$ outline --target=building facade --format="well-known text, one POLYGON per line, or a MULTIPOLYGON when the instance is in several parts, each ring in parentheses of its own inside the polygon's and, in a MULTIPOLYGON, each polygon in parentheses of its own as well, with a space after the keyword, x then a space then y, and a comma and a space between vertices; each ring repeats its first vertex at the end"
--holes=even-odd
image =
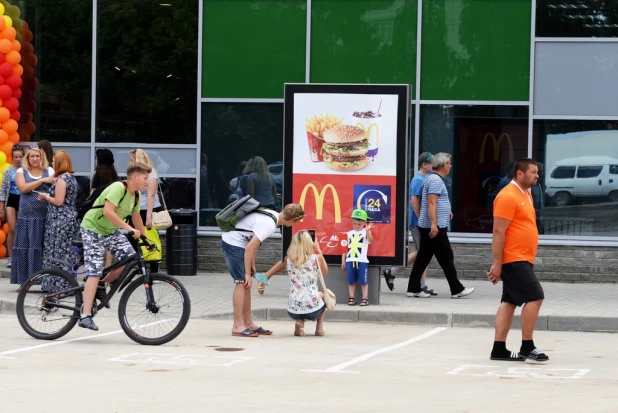
MULTIPOLYGON (((39 82, 32 140, 47 139, 70 152, 85 190, 93 171, 95 149, 106 146, 116 154, 116 168, 123 171, 131 148, 140 147, 149 152, 161 177, 168 207, 199 209, 200 236, 219 237, 212 216, 227 203, 230 181, 239 175, 239 164, 256 155, 264 158, 280 189, 283 165, 283 84, 288 83, 400 83, 411 84, 410 173, 417 169, 414 160, 422 151, 453 153, 453 167, 448 185, 455 215, 451 225, 451 239, 465 249, 470 245, 488 250, 492 231, 492 204, 500 181, 507 173, 510 162, 526 155, 544 164, 537 202, 542 248, 570 257, 569 252, 596 247, 604 268, 590 268, 590 273, 611 274, 618 266, 614 248, 618 242, 618 2, 608 0, 184 0, 170 3, 148 0, 23 0, 9 2, 21 8, 21 18, 29 24, 38 61, 35 72, 39 82)), ((203 248, 200 269, 222 270, 223 259, 203 248)))

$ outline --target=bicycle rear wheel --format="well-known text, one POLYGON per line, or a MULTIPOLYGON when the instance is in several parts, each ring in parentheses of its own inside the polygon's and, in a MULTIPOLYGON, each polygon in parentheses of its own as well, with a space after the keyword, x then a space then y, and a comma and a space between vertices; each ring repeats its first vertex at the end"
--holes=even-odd
POLYGON ((79 309, 83 303, 82 292, 78 290, 63 294, 55 294, 62 291, 79 286, 74 276, 68 272, 58 269, 44 269, 31 276, 21 288, 17 297, 16 310, 18 320, 25 332, 36 339, 51 340, 59 338, 67 334, 75 325, 79 318, 79 309), (56 305, 68 306, 72 309, 60 308, 56 305), (40 284, 46 291, 34 287, 40 284))
POLYGON ((190 317, 191 305, 188 293, 182 284, 173 277, 163 274, 155 273, 150 275, 150 284, 146 287, 145 286, 142 276, 130 283, 123 294, 119 303, 119 320, 122 328, 129 338, 142 345, 159 345, 164 344, 174 339, 183 331, 190 317), (155 308, 148 308, 146 289, 150 288, 153 294, 155 303, 155 308))

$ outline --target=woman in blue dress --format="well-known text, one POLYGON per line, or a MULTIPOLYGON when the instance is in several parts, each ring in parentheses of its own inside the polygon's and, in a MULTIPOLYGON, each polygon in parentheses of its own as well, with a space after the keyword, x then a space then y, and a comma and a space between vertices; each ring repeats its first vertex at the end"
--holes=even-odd
POLYGON ((17 187, 15 180, 16 176, 16 172, 22 165, 22 161, 25 154, 23 147, 15 145, 12 149, 12 165, 5 170, 2 180, 2 185, 0 189, 0 221, 8 223, 7 249, 8 255, 7 267, 11 268, 11 258, 16 221, 19 210, 19 201, 21 193, 17 187))
POLYGON ((44 193, 49 193, 50 187, 56 180, 53 169, 49 167, 45 154, 36 144, 29 148, 21 167, 16 172, 16 184, 21 193, 19 208, 19 215, 17 219, 12 256, 11 276, 10 280, 11 284, 23 285, 30 275, 42 269, 43 260, 43 241, 47 212, 47 202, 39 200, 37 192, 44 193))

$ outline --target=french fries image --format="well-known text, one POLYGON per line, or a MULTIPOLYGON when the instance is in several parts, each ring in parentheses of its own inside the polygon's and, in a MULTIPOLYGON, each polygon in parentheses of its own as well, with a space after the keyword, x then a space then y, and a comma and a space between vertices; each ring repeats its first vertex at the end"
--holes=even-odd
POLYGON ((325 114, 327 115, 319 114, 321 115, 315 115, 310 118, 306 118, 306 130, 312 134, 315 138, 323 139, 323 133, 327 130, 335 126, 341 126, 343 123, 343 117, 338 118, 334 115, 325 114))

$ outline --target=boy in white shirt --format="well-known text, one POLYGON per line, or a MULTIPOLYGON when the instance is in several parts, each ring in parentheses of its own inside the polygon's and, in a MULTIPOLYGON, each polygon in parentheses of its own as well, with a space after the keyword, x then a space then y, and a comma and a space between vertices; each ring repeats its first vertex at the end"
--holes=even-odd
POLYGON ((371 231, 375 224, 367 223, 368 216, 366 211, 359 209, 355 209, 351 216, 354 229, 347 233, 347 252, 342 255, 342 269, 346 271, 348 279, 349 291, 349 297, 348 305, 352 306, 356 305, 355 294, 356 282, 360 284, 363 297, 359 306, 368 306, 368 263, 367 252, 369 244, 374 240, 371 231))

